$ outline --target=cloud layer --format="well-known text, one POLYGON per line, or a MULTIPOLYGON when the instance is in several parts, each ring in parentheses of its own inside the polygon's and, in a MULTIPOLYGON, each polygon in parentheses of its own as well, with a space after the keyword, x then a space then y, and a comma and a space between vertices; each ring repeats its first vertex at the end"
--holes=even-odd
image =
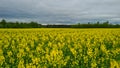
POLYGON ((113 23, 119 23, 120 21, 120 0, 88 0, 0 0, 0 16, 1 20, 3 18, 7 19, 11 21, 37 21, 41 23, 47 24, 48 23, 58 23, 69 24, 73 24, 77 22, 89 22, 102 21, 106 21, 108 20, 113 23))

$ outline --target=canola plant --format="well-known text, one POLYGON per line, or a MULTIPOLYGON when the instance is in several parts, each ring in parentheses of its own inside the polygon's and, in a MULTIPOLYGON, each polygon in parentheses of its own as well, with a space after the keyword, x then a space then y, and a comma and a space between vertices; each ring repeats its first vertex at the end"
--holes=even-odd
POLYGON ((0 68, 120 68, 120 29, 65 29, 59 28, 53 29, 42 28, 38 29, 0 29, 0 68))

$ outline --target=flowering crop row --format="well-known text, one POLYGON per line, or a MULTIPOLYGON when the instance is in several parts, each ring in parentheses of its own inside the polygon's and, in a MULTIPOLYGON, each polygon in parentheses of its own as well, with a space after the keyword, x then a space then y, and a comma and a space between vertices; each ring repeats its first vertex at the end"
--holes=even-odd
POLYGON ((0 29, 0 68, 44 68, 120 68, 120 29, 56 29, 46 29, 40 28, 42 29, 0 29))

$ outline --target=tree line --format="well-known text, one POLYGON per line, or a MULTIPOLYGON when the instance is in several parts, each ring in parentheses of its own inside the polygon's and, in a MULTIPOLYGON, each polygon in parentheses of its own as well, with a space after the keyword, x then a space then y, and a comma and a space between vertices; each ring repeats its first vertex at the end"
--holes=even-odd
POLYGON ((0 22, 0 28, 120 28, 120 24, 110 24, 109 21, 104 22, 100 23, 99 21, 95 23, 92 23, 88 22, 87 24, 83 24, 77 23, 79 24, 64 25, 48 24, 46 25, 38 24, 38 23, 33 21, 29 22, 17 22, 19 21, 15 22, 8 22, 4 19, 3 18, 0 22))

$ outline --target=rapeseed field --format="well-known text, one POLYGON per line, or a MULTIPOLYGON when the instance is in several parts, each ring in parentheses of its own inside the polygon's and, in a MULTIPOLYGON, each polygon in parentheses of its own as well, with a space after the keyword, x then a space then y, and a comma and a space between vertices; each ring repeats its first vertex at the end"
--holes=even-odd
POLYGON ((0 68, 120 68, 120 29, 77 29, 73 29, 67 28, 69 29, 55 28, 56 29, 52 28, 51 29, 45 28, 42 28, 38 29, 0 29, 0 68))

